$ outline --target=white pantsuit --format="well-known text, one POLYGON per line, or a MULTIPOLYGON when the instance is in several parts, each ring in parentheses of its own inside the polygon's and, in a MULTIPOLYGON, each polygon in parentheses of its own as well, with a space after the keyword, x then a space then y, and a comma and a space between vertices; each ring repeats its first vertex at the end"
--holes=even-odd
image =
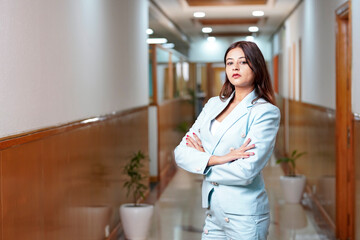
MULTIPOLYGON (((252 102, 256 97, 255 89, 243 99, 221 123, 216 133, 213 136, 210 131, 211 121, 217 117, 226 107, 234 96, 234 92, 224 103, 219 97, 214 97, 209 100, 193 125, 174 151, 176 163, 182 168, 192 173, 205 175, 202 186, 202 206, 211 210, 211 195, 216 194, 217 206, 226 214, 251 217, 252 219, 256 216, 266 216, 269 212, 269 204, 261 171, 265 166, 271 156, 274 146, 280 120, 280 112, 277 107, 260 98, 256 102, 252 102), (238 159, 231 162, 219 165, 207 166, 209 159, 212 155, 222 156, 228 153, 231 148, 239 148, 249 137, 251 140, 250 144, 255 144, 255 148, 248 151, 256 153, 254 155, 244 159, 238 159), (199 151, 191 147, 186 146, 186 135, 193 136, 193 132, 197 134, 202 142, 205 152, 199 151)), ((239 236, 238 238, 230 237, 230 232, 223 228, 225 239, 264 239, 267 237, 250 238, 239 236)), ((204 228, 204 233, 210 236, 214 230, 204 228)), ((232 222, 233 226, 236 229, 236 223, 232 222)), ((254 233, 259 236, 265 235, 263 234, 254 233)), ((267 221, 259 221, 263 223, 267 221)))

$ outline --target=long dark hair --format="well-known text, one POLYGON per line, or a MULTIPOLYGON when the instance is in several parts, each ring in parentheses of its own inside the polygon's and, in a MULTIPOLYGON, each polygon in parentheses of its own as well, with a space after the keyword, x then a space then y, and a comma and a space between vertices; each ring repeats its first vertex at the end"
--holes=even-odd
MULTIPOLYGON (((254 86, 257 97, 253 102, 261 98, 265 99, 268 102, 275 105, 275 98, 273 89, 267 67, 263 55, 258 47, 254 42, 246 41, 239 41, 230 45, 226 51, 224 57, 224 62, 226 65, 226 57, 229 51, 236 48, 241 48, 245 55, 246 60, 249 62, 249 66, 254 74, 254 86)), ((235 89, 234 85, 232 85, 225 73, 225 82, 220 92, 220 98, 224 101, 229 98, 231 94, 235 89)))

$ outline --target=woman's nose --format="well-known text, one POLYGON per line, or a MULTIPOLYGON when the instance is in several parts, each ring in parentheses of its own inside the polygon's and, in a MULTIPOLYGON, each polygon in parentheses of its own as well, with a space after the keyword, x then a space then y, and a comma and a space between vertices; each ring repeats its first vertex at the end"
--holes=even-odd
POLYGON ((239 70, 240 68, 238 63, 234 63, 233 68, 233 70, 239 70))

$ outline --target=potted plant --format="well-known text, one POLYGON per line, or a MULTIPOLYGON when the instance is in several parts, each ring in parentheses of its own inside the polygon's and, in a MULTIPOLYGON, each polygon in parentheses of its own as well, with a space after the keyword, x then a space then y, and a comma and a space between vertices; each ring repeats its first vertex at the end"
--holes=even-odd
POLYGON ((283 191, 285 201, 291 203, 299 203, 301 199, 305 187, 306 177, 303 175, 299 175, 295 173, 296 164, 296 160, 302 156, 307 153, 305 152, 298 153, 297 150, 294 150, 291 155, 290 157, 285 157, 281 158, 276 161, 277 164, 284 163, 288 164, 288 173, 284 176, 280 176, 280 180, 283 191))
POLYGON ((138 203, 144 198, 144 194, 148 187, 143 183, 147 176, 142 173, 143 162, 145 158, 144 154, 140 151, 136 152, 130 160, 124 167, 124 173, 127 175, 128 179, 124 184, 127 189, 127 196, 131 195, 133 202, 131 203, 122 204, 120 208, 120 215, 122 224, 126 239, 137 240, 145 240, 147 236, 150 225, 151 219, 153 212, 153 205, 138 203))

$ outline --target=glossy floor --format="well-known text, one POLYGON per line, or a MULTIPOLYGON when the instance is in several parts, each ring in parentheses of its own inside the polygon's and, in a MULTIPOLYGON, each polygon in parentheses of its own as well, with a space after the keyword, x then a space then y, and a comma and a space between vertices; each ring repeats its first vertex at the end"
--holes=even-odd
MULTIPOLYGON (((151 227, 149 240, 200 240, 205 216, 204 209, 201 208, 201 186, 202 176, 191 174, 179 169, 155 205, 155 213, 153 217, 154 220, 151 227)), ((321 240, 329 238, 317 233, 313 218, 313 213, 309 211, 307 207, 299 204, 288 204, 283 201, 279 181, 279 176, 282 172, 278 166, 267 166, 263 172, 271 207, 271 222, 268 240, 285 240, 292 239, 321 240)))

